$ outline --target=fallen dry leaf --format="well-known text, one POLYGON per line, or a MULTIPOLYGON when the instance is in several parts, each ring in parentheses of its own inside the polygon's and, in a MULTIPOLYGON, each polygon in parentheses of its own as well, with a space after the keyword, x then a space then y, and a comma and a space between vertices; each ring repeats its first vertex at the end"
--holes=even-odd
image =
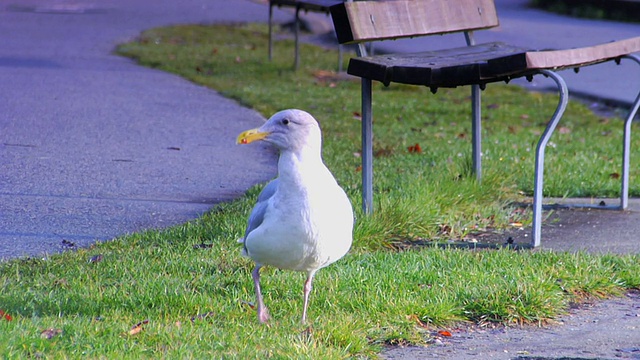
POLYGON ((134 335, 140 333, 143 329, 143 325, 148 324, 149 322, 149 320, 143 320, 132 327, 128 333, 130 335, 134 335))
POLYGON ((620 174, 616 172, 614 173, 609 174, 609 177, 612 179, 618 179, 620 178, 620 174))
POLYGON ((417 142, 416 144, 408 147, 408 152, 411 153, 421 153, 422 151, 422 150, 419 144, 417 142))
POLYGON ((571 129, 567 127, 559 127, 558 130, 559 133, 562 134, 566 134, 571 133, 571 129))
POLYGON ((445 337, 451 337, 452 335, 449 331, 443 330, 439 331, 438 330, 438 334, 445 337))
POLYGON ((11 315, 7 314, 4 310, 0 310, 0 318, 2 318, 8 321, 12 321, 13 319, 11 315))

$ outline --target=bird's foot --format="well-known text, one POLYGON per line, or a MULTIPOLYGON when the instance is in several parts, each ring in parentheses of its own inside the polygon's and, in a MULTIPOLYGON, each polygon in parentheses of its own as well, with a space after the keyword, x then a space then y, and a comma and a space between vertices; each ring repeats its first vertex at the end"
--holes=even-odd
POLYGON ((267 323, 270 318, 268 311, 266 308, 263 308, 258 310, 258 318, 260 322, 264 324, 267 323))

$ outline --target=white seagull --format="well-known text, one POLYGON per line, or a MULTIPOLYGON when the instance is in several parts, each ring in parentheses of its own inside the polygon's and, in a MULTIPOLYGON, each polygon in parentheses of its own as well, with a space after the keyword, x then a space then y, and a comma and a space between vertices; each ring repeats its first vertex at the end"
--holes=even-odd
POLYGON ((237 139, 237 144, 247 144, 261 139, 279 148, 278 177, 267 184, 258 197, 257 202, 250 215, 244 238, 238 240, 244 244, 242 254, 254 260, 256 265, 252 273, 257 300, 258 321, 265 323, 270 317, 264 304, 260 288, 260 268, 266 265, 284 269, 306 272, 307 276, 304 285, 304 302, 302 324, 306 321, 308 303, 314 275, 318 270, 335 262, 344 256, 352 245, 353 209, 347 196, 323 162, 321 156, 321 132, 317 121, 308 113, 302 110, 290 109, 277 112, 261 127, 243 132, 237 139))

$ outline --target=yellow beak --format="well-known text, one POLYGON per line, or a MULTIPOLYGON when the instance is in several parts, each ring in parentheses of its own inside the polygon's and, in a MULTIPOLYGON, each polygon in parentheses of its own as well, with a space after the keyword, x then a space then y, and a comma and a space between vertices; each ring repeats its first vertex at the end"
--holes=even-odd
POLYGON ((269 135, 269 132, 262 132, 257 128, 253 129, 252 129, 242 132, 237 138, 236 143, 239 144, 248 144, 255 141, 264 139, 265 138, 269 135))

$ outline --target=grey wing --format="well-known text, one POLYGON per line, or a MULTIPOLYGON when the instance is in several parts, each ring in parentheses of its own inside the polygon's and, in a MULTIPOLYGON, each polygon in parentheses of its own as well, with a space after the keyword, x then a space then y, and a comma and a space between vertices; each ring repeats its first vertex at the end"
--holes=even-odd
MULTIPOLYGON (((247 226, 244 237, 245 241, 248 235, 248 234, 262 224, 264 219, 264 215, 268 205, 268 201, 273 195, 276 191, 278 187, 278 179, 274 179, 265 186, 259 195, 256 203, 249 217, 247 226)), ((244 245, 245 249, 246 252, 246 245, 244 245)))

